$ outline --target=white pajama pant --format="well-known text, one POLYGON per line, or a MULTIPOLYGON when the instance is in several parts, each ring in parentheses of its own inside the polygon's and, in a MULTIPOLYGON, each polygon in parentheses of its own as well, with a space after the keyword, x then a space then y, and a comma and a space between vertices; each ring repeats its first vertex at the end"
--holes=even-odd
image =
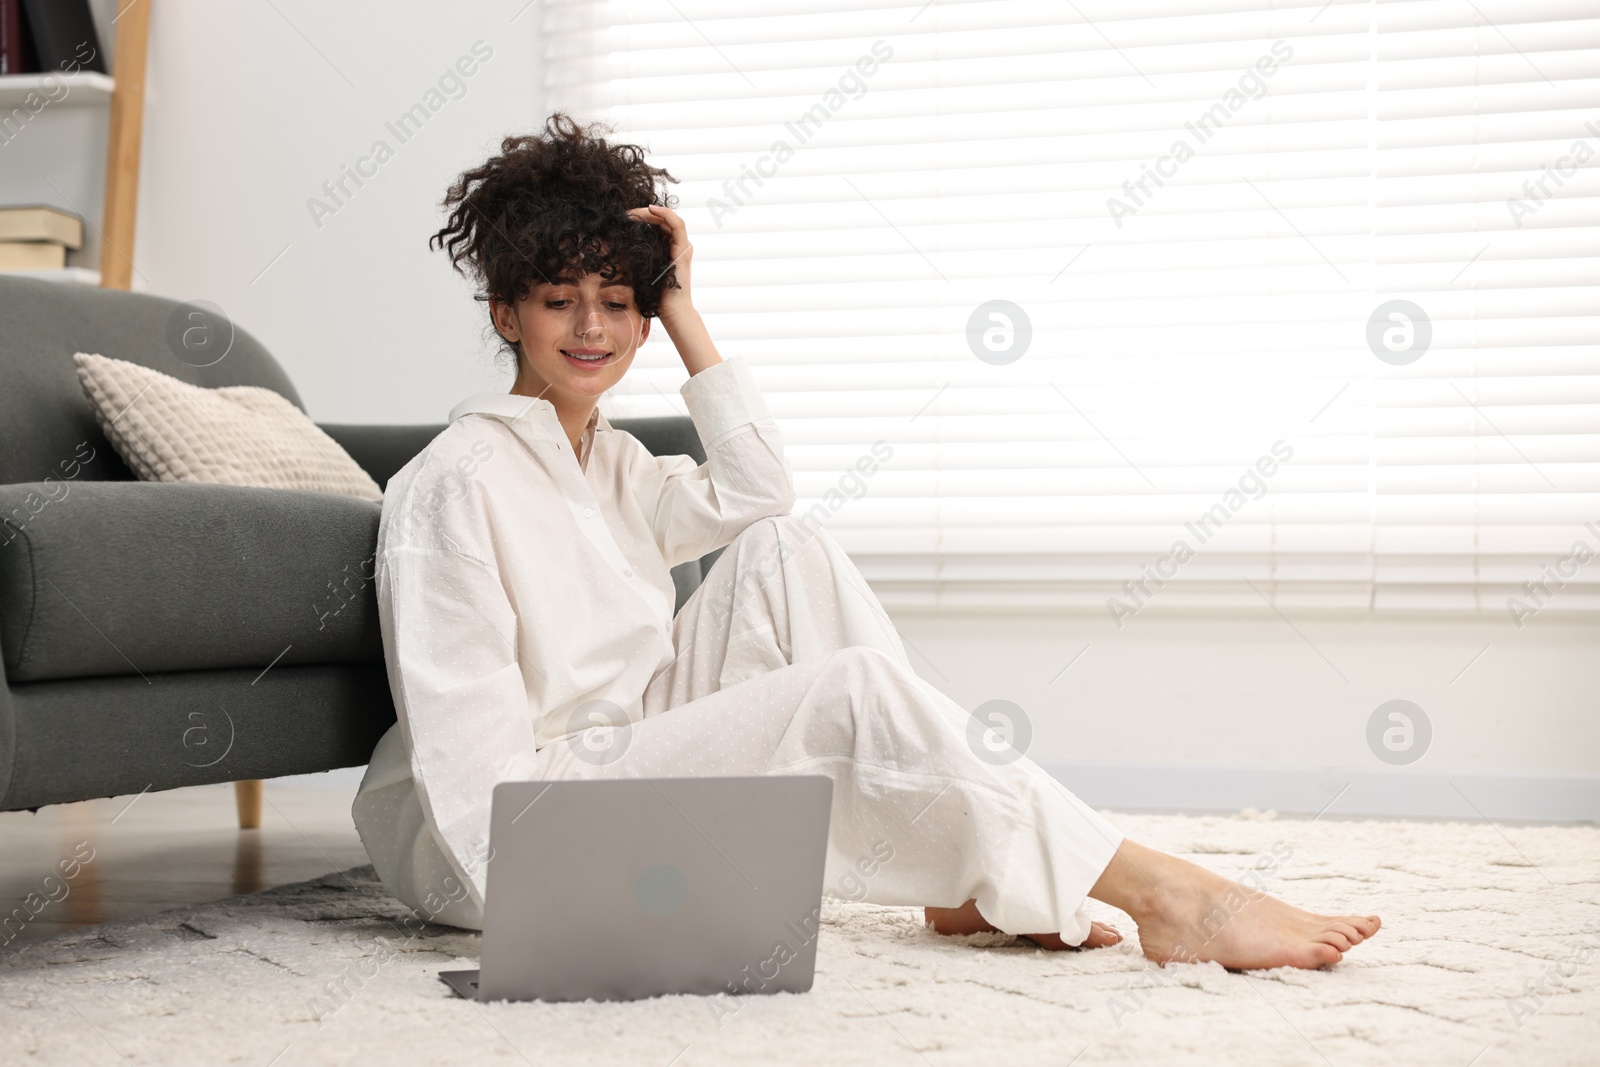
MULTIPOLYGON (((892 623, 851 561, 828 534, 788 517, 757 521, 727 548, 672 623, 676 659, 652 678, 643 697, 644 718, 620 730, 598 727, 538 750, 541 780, 824 773, 834 781, 824 892, 881 904, 956 907, 973 898, 985 919, 1009 934, 1058 932, 1067 943, 1081 943, 1091 928, 1082 903, 1123 839, 1119 831, 1024 756, 1000 763, 968 713, 913 672, 892 623), (621 756, 595 758, 609 744, 619 745, 621 756)), ((426 824, 408 776, 379 791, 394 826, 364 839, 383 884, 409 906, 421 907, 424 886, 437 886, 451 869, 426 824)), ((481 913, 469 900, 439 906, 435 899, 429 914, 438 922, 481 929, 481 913)), ((379 745, 402 744, 396 728, 379 745)))

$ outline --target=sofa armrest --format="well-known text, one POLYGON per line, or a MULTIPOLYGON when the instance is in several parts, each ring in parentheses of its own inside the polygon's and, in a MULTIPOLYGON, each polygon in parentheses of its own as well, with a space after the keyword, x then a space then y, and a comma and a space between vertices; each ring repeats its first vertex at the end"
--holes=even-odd
POLYGON ((383 488, 389 479, 445 429, 445 425, 408 425, 320 424, 320 428, 330 436, 383 488))
POLYGON ((372 578, 379 510, 377 504, 332 494, 187 483, 59 482, 0 486, 0 648, 8 680, 13 683, 63 678, 292 664, 383 661, 372 578))

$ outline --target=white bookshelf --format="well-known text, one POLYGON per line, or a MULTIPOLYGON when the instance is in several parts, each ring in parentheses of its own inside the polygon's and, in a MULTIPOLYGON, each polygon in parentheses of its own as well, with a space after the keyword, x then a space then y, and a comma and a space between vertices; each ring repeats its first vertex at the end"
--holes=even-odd
POLYGON ((81 71, 75 74, 42 74, 36 73, 0 76, 0 113, 0 118, 9 117, 14 108, 25 108, 30 94, 38 94, 34 99, 46 101, 40 111, 40 115, 52 108, 109 105, 114 87, 114 79, 108 75, 87 71, 81 71), (50 95, 58 92, 63 85, 68 91, 58 100, 50 101, 50 95))
MULTIPOLYGON (((73 284, 97 286, 101 283, 101 235, 104 225, 109 138, 115 81, 111 75, 81 69, 75 73, 47 72, 0 76, 0 206, 48 205, 80 215, 85 221, 82 248, 68 251, 65 270, 13 272, 73 284)), ((89 0, 105 69, 114 70, 117 0, 89 0)))
POLYGON ((76 266, 68 266, 63 269, 42 271, 13 271, 3 272, 8 276, 17 276, 62 282, 64 284, 81 284, 97 288, 100 284, 101 276, 99 270, 76 266))

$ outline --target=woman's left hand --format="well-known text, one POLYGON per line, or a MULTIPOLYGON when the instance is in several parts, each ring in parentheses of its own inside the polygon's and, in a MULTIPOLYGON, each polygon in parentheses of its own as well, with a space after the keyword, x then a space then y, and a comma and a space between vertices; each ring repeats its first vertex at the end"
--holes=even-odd
POLYGON ((678 287, 662 289, 659 315, 664 325, 670 329, 674 320, 693 312, 690 290, 690 271, 693 249, 689 241, 685 222, 675 211, 663 206, 652 205, 628 210, 629 216, 637 221, 657 226, 669 237, 669 252, 678 287))

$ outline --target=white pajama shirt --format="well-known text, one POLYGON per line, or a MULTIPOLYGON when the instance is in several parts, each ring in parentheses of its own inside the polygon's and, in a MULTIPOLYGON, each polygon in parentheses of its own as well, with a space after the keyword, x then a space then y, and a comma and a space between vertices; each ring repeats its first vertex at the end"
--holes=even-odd
POLYGON ((789 513, 795 497, 780 434, 743 362, 734 358, 694 374, 680 390, 709 458, 657 457, 595 412, 576 456, 548 401, 506 394, 480 394, 456 406, 447 429, 387 484, 380 527, 376 582, 386 660, 398 721, 378 743, 351 814, 384 886, 428 920, 481 929, 491 791, 499 781, 758 774, 827 774, 835 782, 824 887, 838 895, 887 904, 956 906, 973 897, 988 921, 1011 933, 1057 932, 1074 944, 1090 932, 1082 901, 1122 840, 1120 833, 1025 757, 1002 761, 974 738, 972 717, 912 671, 894 627, 849 559, 827 533, 789 513), (729 546, 676 618, 670 567, 729 546))

